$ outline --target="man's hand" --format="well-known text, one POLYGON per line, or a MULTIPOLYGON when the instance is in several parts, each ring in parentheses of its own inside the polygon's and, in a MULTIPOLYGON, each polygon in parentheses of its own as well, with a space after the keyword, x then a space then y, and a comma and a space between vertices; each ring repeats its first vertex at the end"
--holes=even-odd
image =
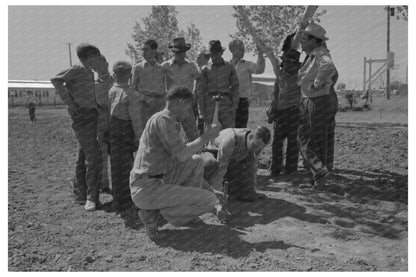
POLYGON ((218 124, 213 124, 209 127, 208 127, 204 134, 201 136, 205 137, 203 138, 208 141, 208 140, 215 139, 217 137, 218 137, 220 130, 220 125, 218 124))
POLYGON ((109 65, 104 56, 100 56, 98 60, 96 65, 93 68, 94 71, 97 72, 97 73, 99 77, 104 76, 109 74, 108 69, 108 67, 109 65))
POLYGON ((79 111, 79 108, 73 103, 69 105, 68 106, 68 112, 71 117, 73 117, 77 115, 79 111))
POLYGON ((259 59, 260 58, 264 58, 263 55, 264 53, 262 49, 257 45, 256 48, 257 46, 257 51, 259 59))
POLYGON ((313 90, 317 91, 323 89, 325 85, 325 83, 316 84, 314 83, 309 86, 309 90, 313 90))
POLYGON ((231 214, 222 204, 218 203, 215 207, 217 215, 217 217, 221 223, 226 223, 229 219, 231 215, 231 214))

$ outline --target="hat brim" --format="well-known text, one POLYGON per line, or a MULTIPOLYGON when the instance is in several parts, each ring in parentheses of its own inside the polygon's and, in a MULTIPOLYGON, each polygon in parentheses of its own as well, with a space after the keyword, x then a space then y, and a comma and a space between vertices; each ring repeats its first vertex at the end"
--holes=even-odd
POLYGON ((168 48, 173 52, 185 52, 189 50, 190 50, 191 46, 191 44, 187 43, 186 46, 180 48, 176 47, 172 46, 174 45, 169 44, 168 48))
POLYGON ((323 37, 318 37, 314 34, 311 33, 304 30, 300 32, 305 33, 312 36, 322 40, 325 41, 329 40, 329 38, 325 36, 323 37))
POLYGON ((301 62, 297 60, 288 58, 287 57, 279 56, 282 61, 289 61, 295 63, 299 63, 300 65, 301 62))

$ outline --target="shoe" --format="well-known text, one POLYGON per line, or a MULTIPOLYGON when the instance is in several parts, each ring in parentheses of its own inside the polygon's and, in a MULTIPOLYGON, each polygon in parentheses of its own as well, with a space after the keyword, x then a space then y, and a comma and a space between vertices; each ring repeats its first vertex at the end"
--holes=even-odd
POLYGON ((128 210, 135 205, 131 202, 122 203, 115 201, 114 200, 111 204, 111 209, 117 213, 128 210))
POLYGON ((226 224, 231 215, 231 213, 225 208, 221 205, 218 205, 214 208, 216 208, 216 214, 219 221, 224 224, 225 222, 226 224))
POLYGON ((90 200, 87 200, 85 204, 84 209, 87 211, 95 211, 96 209, 96 203, 90 200))
POLYGON ((141 221, 145 228, 147 234, 152 240, 152 238, 156 238, 158 235, 158 223, 160 214, 159 210, 141 210, 137 213, 141 221))
POLYGON ((86 202, 86 197, 84 196, 74 196, 73 201, 74 204, 84 205, 86 202))

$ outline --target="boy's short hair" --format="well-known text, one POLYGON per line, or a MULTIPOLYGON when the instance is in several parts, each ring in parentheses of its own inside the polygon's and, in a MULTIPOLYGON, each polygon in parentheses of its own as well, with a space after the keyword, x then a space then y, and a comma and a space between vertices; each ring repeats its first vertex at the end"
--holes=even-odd
POLYGON ((270 130, 266 127, 262 126, 258 126, 254 131, 254 135, 258 138, 261 138, 264 143, 267 144, 270 142, 271 138, 271 134, 270 130))
POLYGON ((172 89, 167 93, 167 100, 170 101, 177 99, 190 100, 194 99, 193 98, 193 95, 191 91, 188 88, 184 87, 176 87, 172 89))
POLYGON ((150 39, 146 41, 145 41, 144 45, 148 45, 152 50, 156 50, 158 47, 158 45, 155 40, 150 39))
POLYGON ((126 61, 117 61, 113 66, 113 71, 115 76, 117 80, 125 80, 129 78, 132 70, 132 67, 130 63, 126 61))
POLYGON ((80 60, 83 61, 84 61, 89 57, 93 55, 97 55, 100 56, 101 54, 98 48, 88 43, 80 43, 76 48, 77 55, 80 60))

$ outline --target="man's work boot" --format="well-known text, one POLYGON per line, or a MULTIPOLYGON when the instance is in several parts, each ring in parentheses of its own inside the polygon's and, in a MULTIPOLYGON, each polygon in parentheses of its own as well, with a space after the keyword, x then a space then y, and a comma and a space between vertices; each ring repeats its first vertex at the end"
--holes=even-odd
POLYGON ((160 215, 160 214, 159 210, 140 210, 138 213, 140 219, 145 228, 147 235, 152 239, 157 237, 158 235, 158 223, 160 215))

